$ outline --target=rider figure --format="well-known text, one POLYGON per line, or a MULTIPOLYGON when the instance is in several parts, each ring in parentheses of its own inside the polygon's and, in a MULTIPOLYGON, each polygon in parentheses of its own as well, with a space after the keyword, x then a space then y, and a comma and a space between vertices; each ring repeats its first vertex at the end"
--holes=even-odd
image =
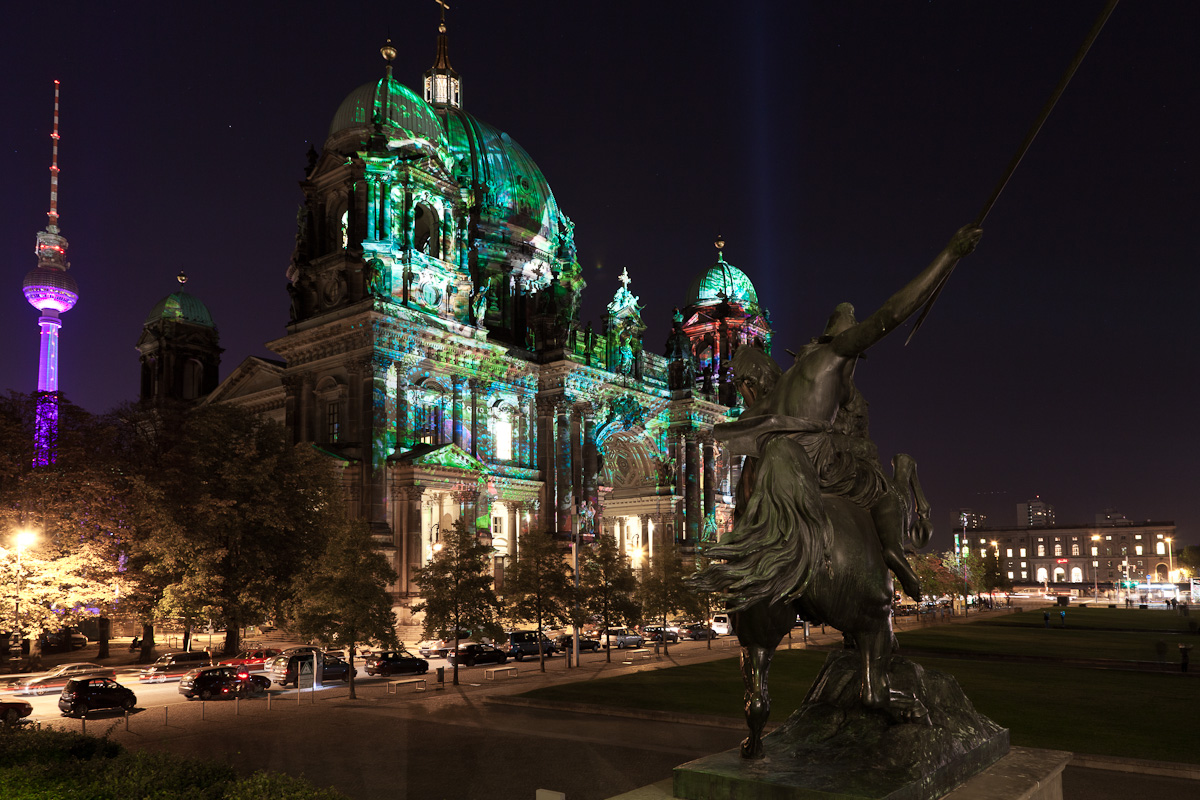
MULTIPOLYGON (((719 438, 726 439, 731 453, 757 457, 761 446, 773 435, 786 435, 801 443, 819 477, 821 491, 843 496, 870 510, 883 546, 884 559, 910 596, 920 598, 919 581, 904 558, 902 543, 906 525, 905 504, 898 491, 907 491, 907 484, 898 479, 895 486, 885 478, 866 429, 866 404, 853 383, 854 366, 867 349, 892 331, 925 303, 961 258, 973 251, 983 231, 970 224, 960 229, 929 266, 861 323, 855 319, 853 306, 844 302, 834 310, 823 335, 800 350, 792 367, 767 386, 774 374, 764 362, 775 363, 758 348, 742 347, 734 354, 733 367, 748 408, 736 422, 723 425, 719 438)), ((924 498, 918 498, 921 531, 928 533, 927 508, 922 508, 924 498)), ((754 484, 743 475, 747 491, 754 484)))

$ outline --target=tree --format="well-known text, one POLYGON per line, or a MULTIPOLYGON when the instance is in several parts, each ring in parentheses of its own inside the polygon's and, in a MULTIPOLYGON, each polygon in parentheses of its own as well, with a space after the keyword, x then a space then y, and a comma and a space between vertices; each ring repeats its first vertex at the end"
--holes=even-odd
POLYGON ((386 587, 398 578, 385 557, 376 550, 367 525, 361 521, 345 520, 330 532, 322 555, 311 572, 296 577, 294 584, 295 600, 290 617, 295 630, 303 636, 346 650, 350 667, 349 699, 355 699, 355 648, 360 642, 376 640, 390 647, 396 646, 395 617, 386 587))
MULTIPOLYGON (((725 595, 721 593, 701 590, 696 588, 693 584, 687 583, 689 597, 684 610, 702 621, 711 620, 716 610, 723 610, 725 606, 725 595)), ((693 574, 703 571, 712 562, 705 553, 707 544, 715 544, 714 540, 697 549, 695 568, 693 574)), ((707 638, 706 642, 708 650, 712 648, 712 638, 707 638)))
MULTIPOLYGON (((425 614, 423 623, 424 637, 431 638, 446 636, 453 630, 456 648, 459 631, 468 629, 496 637, 501 633, 496 620, 499 602, 494 591, 491 570, 493 548, 481 542, 460 518, 449 531, 443 533, 441 550, 435 553, 430 562, 414 571, 415 582, 421 587, 423 600, 413 607, 414 612, 425 614)), ((453 685, 459 685, 457 658, 453 668, 453 685)))
POLYGON ((159 605, 158 614, 182 612, 189 621, 206 612, 226 629, 224 653, 237 652, 241 627, 281 615, 291 598, 294 578, 311 568, 314 557, 323 551, 325 536, 343 520, 345 499, 335 471, 336 463, 308 444, 292 445, 285 429, 277 423, 232 405, 204 406, 186 415, 165 447, 156 474, 145 476, 162 493, 168 516, 141 538, 139 557, 151 563, 161 585, 173 588, 159 605))
POLYGON ((665 629, 669 615, 694 604, 695 596, 685 582, 686 574, 677 546, 672 546, 657 549, 654 557, 648 567, 644 568, 640 585, 640 599, 643 613, 647 619, 656 619, 665 629))
MULTIPOLYGON (((517 556, 505 577, 504 598, 506 616, 516 620, 533 621, 540 636, 545 627, 570 621, 574 593, 572 569, 565 559, 563 544, 545 531, 530 531, 520 538, 517 556)), ((545 653, 539 645, 539 668, 545 672, 545 653)))
MULTIPOLYGON (((636 598, 638 588, 637 579, 626 555, 622 553, 613 535, 600 532, 591 546, 580 548, 580 608, 583 614, 598 619, 603 629, 632 624, 637 620, 640 610, 636 598)), ((584 619, 572 619, 577 628, 583 623, 584 619)), ((606 651, 606 658, 611 662, 611 653, 606 651)))
MULTIPOLYGON (((11 620, 12 628, 32 632, 34 662, 39 658, 38 633, 80 622, 100 611, 100 658, 107 657, 107 614, 115 602, 121 544, 129 537, 130 508, 125 471, 112 450, 113 430, 102 420, 60 398, 53 460, 34 467, 32 456, 36 397, 11 393, 0 399, 0 530, 35 532, 34 544, 18 548, 12 542, 0 560, 15 586, 17 553, 20 549, 21 620, 11 620)), ((4 612, 15 606, 0 606, 0 625, 5 625, 4 612)))
POLYGON ((941 554, 932 552, 912 555, 908 557, 909 561, 918 577, 924 597, 936 597, 957 594, 961 587, 961 578, 950 570, 943 561, 941 554))

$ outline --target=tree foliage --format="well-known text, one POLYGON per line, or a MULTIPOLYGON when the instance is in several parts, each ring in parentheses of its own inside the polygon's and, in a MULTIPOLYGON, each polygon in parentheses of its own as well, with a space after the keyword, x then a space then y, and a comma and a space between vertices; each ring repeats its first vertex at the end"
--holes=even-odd
MULTIPOLYGON (((602 629, 634 624, 640 616, 640 607, 637 601, 638 585, 636 576, 627 556, 621 551, 614 535, 602 532, 596 535, 595 541, 591 546, 582 548, 580 555, 580 607, 584 615, 597 620, 602 629)), ((583 619, 572 620, 576 627, 584 623, 583 619)), ((611 661, 611 652, 606 652, 607 659, 611 661)))
MULTIPOLYGON (((493 548, 481 542, 461 519, 442 535, 441 548, 428 563, 414 571, 415 582, 421 587, 423 600, 413 607, 414 612, 424 613, 423 629, 426 638, 440 637, 466 629, 498 638, 501 632, 497 620, 499 603, 494 590, 491 569, 493 548)), ((458 685, 458 663, 453 664, 453 684, 458 685)))
POLYGON ((350 667, 350 698, 355 700, 354 651, 359 643, 373 640, 390 647, 396 647, 395 618, 386 586, 398 578, 384 556, 376 550, 366 522, 345 520, 329 531, 324 550, 312 571, 296 576, 293 589, 295 598, 289 617, 293 630, 307 639, 320 641, 326 645, 346 649, 350 667))
POLYGON ((673 545, 657 549, 649 565, 643 568, 639 590, 639 597, 644 617, 648 620, 653 620, 665 627, 669 615, 695 606, 695 596, 685 581, 687 574, 677 547, 673 545))
MULTIPOLYGON (((504 590, 505 615, 516 622, 533 622, 539 633, 549 626, 563 624, 571 620, 571 611, 574 600, 573 571, 565 556, 563 543, 544 531, 530 531, 520 538, 517 556, 505 577, 504 590)), ((539 667, 545 672, 545 653, 539 647, 539 667)))

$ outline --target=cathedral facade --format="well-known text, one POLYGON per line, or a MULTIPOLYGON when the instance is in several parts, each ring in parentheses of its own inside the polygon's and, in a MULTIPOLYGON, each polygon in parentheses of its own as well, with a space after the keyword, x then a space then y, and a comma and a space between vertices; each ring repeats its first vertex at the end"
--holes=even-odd
MULTIPOLYGON (((291 309, 285 335, 267 345, 280 359, 247 358, 201 402, 239 404, 282 422, 297 442, 311 442, 340 463, 350 514, 367 521, 399 577, 391 588, 401 624, 411 623, 410 606, 421 596, 412 571, 432 558, 442 533, 461 519, 494 547, 497 584, 526 531, 612 533, 636 566, 673 542, 690 548, 730 527, 740 459, 730 459, 711 435, 713 424, 729 419, 738 401, 728 363, 736 348, 751 342, 770 349, 770 323, 747 276, 721 258, 697 275, 677 310, 663 356, 645 349, 643 310, 624 272, 597 330, 577 318, 584 285, 572 225, 534 161, 510 136, 463 110, 461 77, 451 68, 443 23, 433 66, 423 75, 420 95, 392 78, 395 48, 384 46, 384 75, 353 90, 336 110, 321 152, 310 151, 287 286, 291 309)), ((143 338, 144 395, 163 384, 152 368, 175 356, 147 331, 143 338)), ((194 366, 182 385, 197 386, 194 366)), ((203 362, 194 352, 182 361, 203 362)))

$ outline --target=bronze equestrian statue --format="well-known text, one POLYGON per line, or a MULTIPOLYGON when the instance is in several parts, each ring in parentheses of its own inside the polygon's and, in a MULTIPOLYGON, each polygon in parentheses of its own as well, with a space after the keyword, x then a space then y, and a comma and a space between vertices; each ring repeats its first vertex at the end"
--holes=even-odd
POLYGON ((716 561, 692 579, 697 589, 729 592, 733 626, 741 644, 747 722, 751 732, 740 748, 744 758, 762 758, 762 734, 770 709, 767 679, 773 652, 799 616, 836 627, 861 655, 861 703, 901 718, 920 717, 923 711, 914 700, 890 696, 888 668, 894 645, 891 620, 894 572, 907 595, 920 598, 919 582, 904 557, 904 541, 923 547, 930 535, 929 508, 917 481, 913 459, 903 454, 893 459, 893 477, 885 476, 866 428, 866 404, 853 383, 857 359, 926 304, 961 258, 972 252, 983 233, 976 224, 962 227, 930 265, 861 323, 848 303, 837 306, 823 335, 801 349, 785 373, 764 352, 750 345, 739 348, 732 361, 736 383, 747 408, 737 421, 715 426, 714 435, 725 443, 731 455, 747 456, 737 489, 734 528, 707 553, 716 561))

